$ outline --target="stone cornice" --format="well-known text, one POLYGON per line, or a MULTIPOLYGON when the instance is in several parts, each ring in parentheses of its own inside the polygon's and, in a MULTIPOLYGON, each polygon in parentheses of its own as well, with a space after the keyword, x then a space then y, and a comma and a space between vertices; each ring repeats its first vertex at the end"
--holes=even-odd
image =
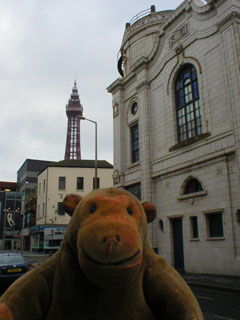
MULTIPOLYGON (((152 161, 152 165, 153 167, 158 165, 163 162, 168 161, 179 156, 183 153, 194 152, 194 150, 199 148, 207 143, 215 143, 217 140, 224 139, 233 135, 233 133, 232 129, 218 135, 213 136, 209 136, 209 137, 195 144, 190 145, 185 148, 177 150, 173 152, 170 152, 164 156, 163 156, 152 161)), ((199 158, 194 160, 194 162, 191 160, 187 161, 184 163, 177 165, 179 166, 173 166, 171 169, 170 167, 166 169, 157 170, 157 172, 153 173, 153 178, 157 177, 158 176, 163 175, 189 167, 194 166, 194 165, 199 163, 200 164, 213 159, 219 158, 224 156, 227 154, 234 154, 236 149, 234 145, 233 145, 226 148, 208 155, 199 158)))
POLYGON ((130 70, 130 74, 132 71, 137 72, 138 72, 143 69, 148 67, 148 61, 149 63, 148 57, 143 56, 137 60, 131 68, 130 70))
POLYGON ((106 88, 109 93, 113 93, 113 91, 118 90, 116 89, 122 88, 123 84, 122 85, 123 79, 119 78, 115 80, 111 85, 106 88))
POLYGON ((240 22, 239 19, 240 21, 240 13, 235 11, 231 12, 220 21, 219 21, 217 25, 220 30, 223 30, 230 25, 237 21, 240 22))
POLYGON ((219 159, 219 161, 220 161, 226 157, 226 155, 235 154, 235 147, 229 147, 228 149, 213 153, 213 154, 199 158, 185 162, 176 166, 170 167, 166 169, 159 170, 156 172, 152 174, 152 179, 168 175, 174 173, 175 175, 177 171, 181 172, 183 170, 187 170, 195 166, 199 166, 203 164, 207 165, 208 162, 211 161, 219 159))
POLYGON ((133 72, 132 72, 127 75, 127 76, 123 78, 119 78, 114 81, 111 85, 106 88, 109 93, 114 93, 119 90, 123 90, 124 86, 135 77, 135 73, 133 72))
POLYGON ((141 83, 137 85, 136 90, 138 91, 145 87, 149 87, 149 82, 148 81, 145 81, 141 82, 141 83))

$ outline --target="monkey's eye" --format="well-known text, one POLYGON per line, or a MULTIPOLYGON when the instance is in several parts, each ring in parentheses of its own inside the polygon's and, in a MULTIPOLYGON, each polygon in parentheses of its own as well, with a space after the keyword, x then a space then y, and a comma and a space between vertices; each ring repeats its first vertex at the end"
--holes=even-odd
POLYGON ((133 214, 132 208, 130 207, 128 207, 127 210, 128 214, 131 215, 133 214))
POLYGON ((97 210, 97 206, 94 202, 90 207, 89 212, 90 210, 91 215, 92 214, 97 210))

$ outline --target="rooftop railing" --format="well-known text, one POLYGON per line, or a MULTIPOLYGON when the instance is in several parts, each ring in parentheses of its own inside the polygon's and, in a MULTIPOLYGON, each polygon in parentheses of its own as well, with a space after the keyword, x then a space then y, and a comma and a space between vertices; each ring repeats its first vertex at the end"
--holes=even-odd
POLYGON ((126 22, 126 28, 132 25, 143 17, 156 12, 155 6, 153 5, 148 9, 144 10, 140 12, 133 17, 132 18, 127 24, 126 22))

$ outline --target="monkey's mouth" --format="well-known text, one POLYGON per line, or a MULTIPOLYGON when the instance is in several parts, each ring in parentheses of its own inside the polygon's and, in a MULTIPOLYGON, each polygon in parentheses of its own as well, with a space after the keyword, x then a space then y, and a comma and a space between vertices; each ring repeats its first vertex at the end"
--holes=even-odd
POLYGON ((82 246, 82 251, 86 258, 90 261, 96 264, 104 266, 118 266, 123 265, 131 261, 140 254, 140 250, 137 250, 133 255, 129 257, 118 261, 110 262, 102 262, 95 259, 88 255, 86 251, 85 251, 83 247, 82 246))

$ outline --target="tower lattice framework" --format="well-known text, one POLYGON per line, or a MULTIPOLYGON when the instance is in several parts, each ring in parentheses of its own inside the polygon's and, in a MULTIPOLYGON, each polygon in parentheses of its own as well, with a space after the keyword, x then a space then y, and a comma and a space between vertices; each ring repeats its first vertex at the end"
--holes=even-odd
POLYGON ((65 160, 71 159, 75 159, 80 160, 81 158, 80 131, 80 121, 79 116, 82 116, 83 112, 83 108, 80 102, 77 85, 77 83, 75 80, 74 85, 70 98, 67 105, 66 106, 66 112, 68 120, 67 133, 66 145, 65 152, 65 160))

